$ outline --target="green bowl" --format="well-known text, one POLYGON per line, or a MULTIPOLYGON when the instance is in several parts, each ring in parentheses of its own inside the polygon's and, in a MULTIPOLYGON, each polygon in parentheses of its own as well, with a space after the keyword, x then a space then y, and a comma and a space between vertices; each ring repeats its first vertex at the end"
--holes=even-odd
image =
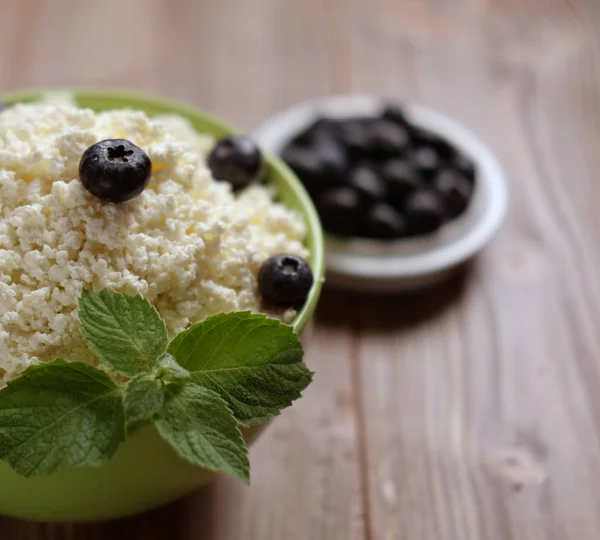
MULTIPOLYGON (((179 458, 167 443, 163 441, 153 427, 149 426, 134 433, 120 448, 111 462, 99 468, 69 469, 53 475, 28 479, 17 475, 5 462, 0 462, 0 514, 39 521, 96 521, 123 517, 146 511, 182 497, 214 478, 214 473, 194 466, 179 458)), ((297 210, 304 217, 308 229, 307 246, 310 251, 309 261, 315 275, 315 283, 305 305, 294 321, 294 329, 299 333, 305 329, 313 314, 318 300, 324 273, 324 249, 321 226, 311 200, 298 180, 283 162, 273 156, 267 156, 269 171, 267 182, 276 187, 282 201, 289 207, 297 210)), ((142 110, 151 115, 170 113, 178 114, 188 119, 198 131, 218 137, 237 131, 225 123, 201 111, 166 100, 112 91, 80 90, 75 89, 73 94, 79 106, 99 111, 124 107, 142 110)), ((43 90, 5 96, 4 101, 10 104, 39 100, 43 90)), ((264 425, 244 432, 249 445, 258 437, 264 425)))

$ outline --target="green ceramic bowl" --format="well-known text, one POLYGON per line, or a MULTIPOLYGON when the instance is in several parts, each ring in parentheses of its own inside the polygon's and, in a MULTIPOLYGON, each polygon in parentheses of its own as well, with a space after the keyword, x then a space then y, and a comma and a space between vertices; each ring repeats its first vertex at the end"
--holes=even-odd
MULTIPOLYGON (((142 512, 178 499, 214 478, 213 473, 193 466, 179 458, 161 438, 153 427, 146 427, 136 432, 121 446, 113 460, 100 468, 70 469, 50 476, 27 479, 17 475, 4 463, 0 461, 0 514, 40 521, 90 521, 112 519, 142 512)), ((310 261, 315 277, 315 284, 306 303, 294 322, 294 328, 299 333, 305 329, 311 318, 317 304, 324 272, 324 251, 321 227, 315 210, 308 195, 292 172, 280 160, 268 155, 269 173, 267 181, 276 187, 282 201, 302 214, 308 226, 307 246, 310 250, 310 261)), ((80 106, 100 110, 128 107, 145 111, 149 114, 175 113, 187 118, 198 131, 220 137, 236 130, 219 120, 201 111, 165 100, 111 91, 74 90, 73 95, 80 106)), ((38 100, 42 91, 33 91, 4 97, 4 101, 10 104, 38 100)), ((262 426, 245 432, 248 444, 252 443, 262 430, 262 426)))

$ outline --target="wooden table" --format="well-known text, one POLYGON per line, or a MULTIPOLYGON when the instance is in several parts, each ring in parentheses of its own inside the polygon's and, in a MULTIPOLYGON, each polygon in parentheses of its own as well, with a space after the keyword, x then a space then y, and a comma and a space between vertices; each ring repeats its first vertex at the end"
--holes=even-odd
POLYGON ((373 92, 413 99, 457 118, 485 138, 506 168, 511 190, 510 215, 500 235, 464 276, 426 293, 409 297, 367 298, 326 291, 306 360, 318 374, 302 402, 279 418, 251 451, 254 481, 250 490, 225 478, 185 500, 143 516, 103 525, 52 526, 0 520, 0 539, 257 540, 597 540, 600 536, 600 209, 600 47, 600 3, 596 0, 227 0, 211 1, 175 0, 49 1, 3 0, 0 15, 0 89, 11 90, 33 85, 72 84, 127 86, 190 102, 251 128, 268 115, 291 104, 318 95, 343 92, 373 92))

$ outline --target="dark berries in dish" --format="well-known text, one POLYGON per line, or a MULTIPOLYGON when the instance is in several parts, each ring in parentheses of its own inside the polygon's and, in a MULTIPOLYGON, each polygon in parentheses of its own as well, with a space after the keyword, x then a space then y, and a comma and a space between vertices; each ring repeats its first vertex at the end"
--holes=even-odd
POLYGON ((297 136, 294 140, 294 144, 302 146, 307 146, 311 144, 318 135, 328 134, 334 137, 337 131, 337 122, 331 119, 322 117, 324 118, 319 118, 315 121, 304 131, 297 136))
POLYGON ((126 139, 108 139, 97 143, 86 149, 81 158, 79 166, 80 178, 85 188, 91 193, 104 201, 116 203, 127 201, 140 194, 148 184, 151 175, 152 165, 149 156, 141 149, 126 139))
POLYGON ((400 155, 404 153, 408 148, 410 143, 410 138, 408 130, 406 128, 385 120, 378 120, 373 123, 372 128, 372 145, 373 151, 377 156, 386 157, 400 155))
POLYGON ((264 166, 262 155, 258 147, 248 136, 238 135, 221 139, 215 145, 208 156, 207 163, 215 179, 230 183, 234 191, 238 191, 261 178, 264 166))
POLYGON ((305 301, 312 287, 314 281, 312 271, 307 261, 297 255, 283 254, 277 254, 266 260, 261 266, 258 277, 258 284, 259 290, 264 300, 273 305, 294 307, 302 305, 305 301))
POLYGON ((346 149, 349 155, 355 159, 355 160, 363 156, 367 156, 373 153, 374 140, 371 126, 373 121, 366 119, 350 119, 348 120, 341 120, 339 124, 339 139, 346 149))
POLYGON ((375 171, 365 166, 358 166, 350 172, 348 184, 353 188, 366 203, 381 201, 386 198, 387 193, 385 184, 375 171))
POLYGON ((441 165, 441 160, 437 151, 432 146, 423 146, 414 150, 410 158, 410 161, 416 170, 422 175, 424 179, 429 180, 435 173, 441 165))
POLYGON ((463 154, 456 154, 453 158, 451 165, 453 168, 462 174, 467 178, 472 181, 474 181, 476 176, 476 172, 474 163, 468 157, 463 154))
POLYGON ((342 183, 349 170, 349 162, 344 148, 342 144, 328 132, 324 131, 315 135, 313 142, 313 148, 319 159, 324 180, 328 183, 342 183))
POLYGON ((440 197, 433 190, 419 190, 412 194, 405 202, 404 211, 406 217, 409 233, 414 236, 432 233, 440 228, 444 220, 444 207, 440 197))
POLYGON ((388 120, 402 126, 411 127, 407 119, 404 109, 401 105, 397 104, 389 104, 385 106, 381 115, 381 119, 388 120))
POLYGON ((391 239, 399 238, 406 235, 407 231, 406 222, 399 212, 389 205, 385 203, 378 203, 370 207, 367 214, 365 228, 368 236, 373 238, 390 240, 391 239))
POLYGON ((282 157, 287 164, 302 180, 309 193, 315 200, 318 196, 326 186, 326 181, 321 161, 318 154, 302 146, 294 145, 287 148, 283 153, 282 157))
POLYGON ((412 122, 402 105, 387 103, 377 114, 336 119, 327 117, 318 118, 305 130, 296 136, 283 151, 282 156, 303 182, 316 203, 325 230, 334 235, 390 240, 433 233, 445 224, 461 215, 468 207, 476 189, 477 173, 474 163, 447 139, 412 122))
POLYGON ((323 194, 318 202, 317 206, 324 228, 334 234, 342 236, 354 236, 360 231, 363 214, 363 205, 357 192, 353 189, 349 187, 341 187, 328 190, 323 194))
POLYGON ((455 217, 463 212, 467 207, 471 196, 472 188, 471 182, 464 176, 456 171, 449 170, 445 170, 438 173, 434 182, 434 187, 444 203, 447 214, 451 218, 455 217))
POLYGON ((385 163, 380 171, 384 180, 392 203, 401 203, 411 193, 422 186, 422 180, 417 172, 411 164, 401 159, 394 159, 385 163))

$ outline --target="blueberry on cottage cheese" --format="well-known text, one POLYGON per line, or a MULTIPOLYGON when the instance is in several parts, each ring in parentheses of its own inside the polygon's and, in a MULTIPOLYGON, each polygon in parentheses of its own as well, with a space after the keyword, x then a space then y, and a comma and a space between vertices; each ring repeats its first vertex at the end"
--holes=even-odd
POLYGON ((271 304, 283 306, 298 306, 304 303, 313 284, 314 278, 310 267, 306 260, 301 257, 290 254, 276 254, 265 261, 261 266, 258 277, 259 290, 263 298, 271 304))
POLYGON ((240 135, 223 138, 217 142, 208 156, 207 163, 215 179, 228 182, 232 187, 234 191, 238 191, 246 187, 261 177, 264 168, 263 157, 258 147, 249 137, 240 135))
POLYGON ((151 160, 143 150, 126 139, 108 139, 99 142, 86 149, 81 158, 79 168, 80 179, 87 190, 97 197, 105 201, 116 203, 127 201, 140 194, 147 185, 150 179, 152 167, 151 160))

